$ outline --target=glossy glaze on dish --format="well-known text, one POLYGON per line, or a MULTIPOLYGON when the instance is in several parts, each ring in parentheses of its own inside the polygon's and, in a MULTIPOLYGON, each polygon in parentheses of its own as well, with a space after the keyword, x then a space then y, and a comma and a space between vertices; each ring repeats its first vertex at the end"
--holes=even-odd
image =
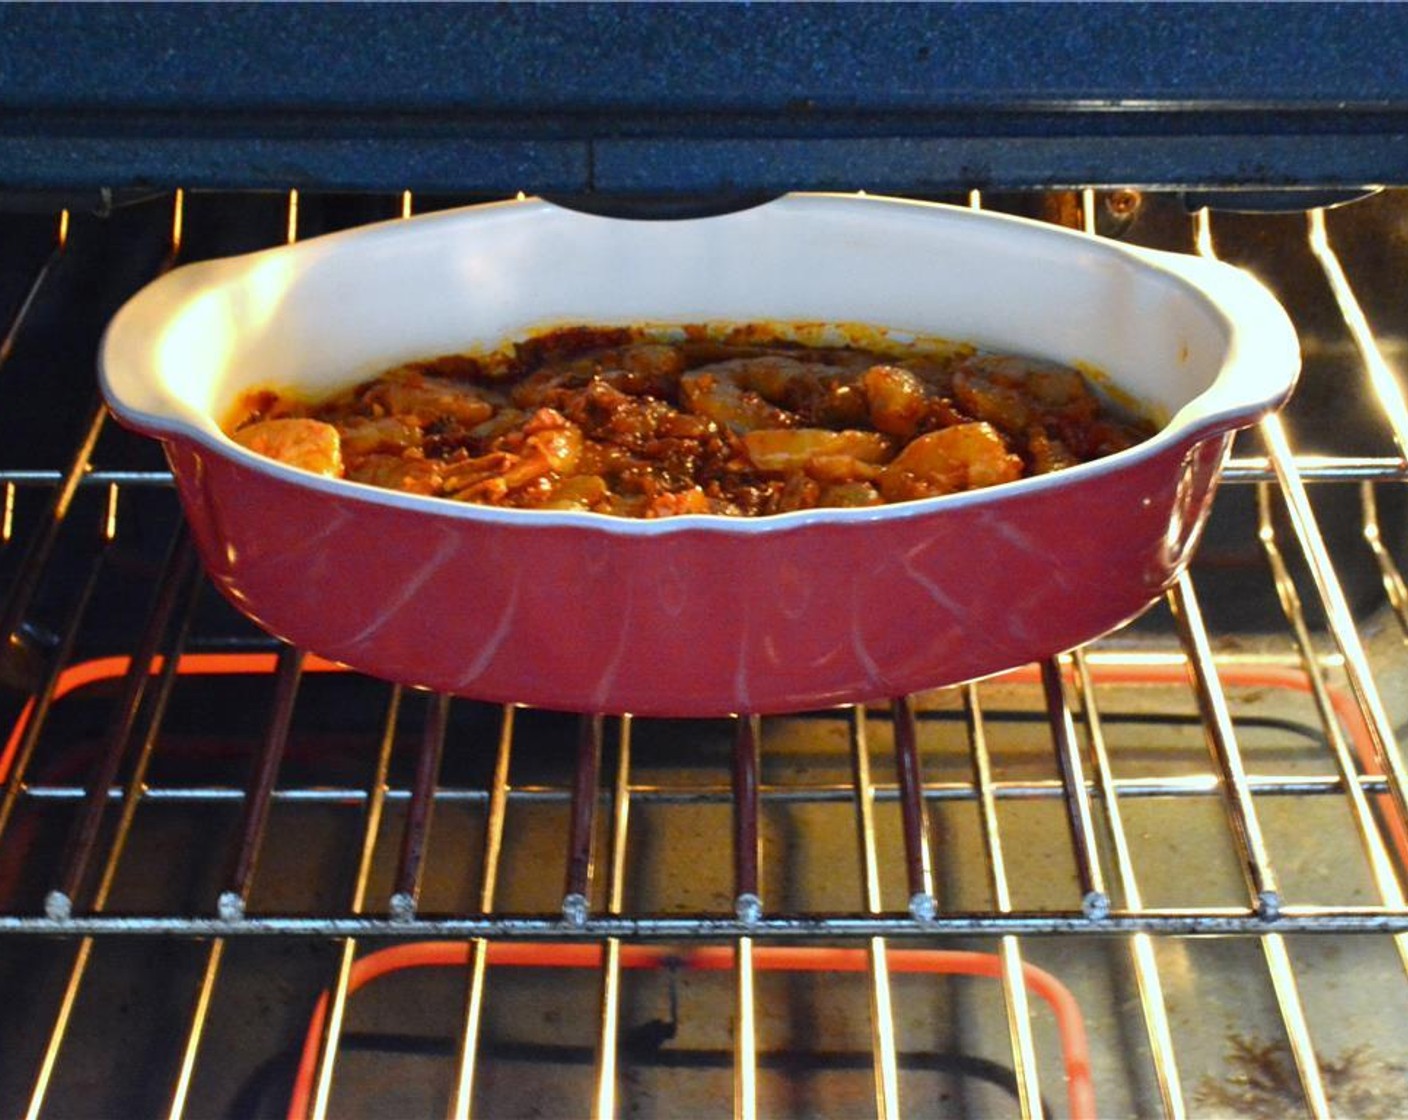
POLYGON ((241 608, 276 635, 377 675, 464 695, 557 708, 679 715, 800 710, 903 694, 950 680, 977 677, 1066 649, 1137 614, 1168 585, 1196 538, 1226 441, 1214 438, 1189 455, 1147 460, 1101 484, 1041 494, 1013 487, 998 514, 982 504, 955 507, 937 529, 926 516, 791 524, 782 532, 740 535, 695 528, 660 536, 612 536, 547 519, 474 521, 472 531, 427 520, 422 512, 331 493, 309 504, 305 487, 184 442, 173 447, 173 461, 211 576, 241 608), (1118 519, 1125 544, 1113 554, 1106 534, 1082 529, 1118 519), (1053 538, 1067 546, 1053 556, 1053 538))
POLYGON ((1299 370, 1296 338, 1283 312, 1256 281, 1229 266, 1111 244, 1035 223, 927 204, 841 196, 791 196, 752 210, 711 219, 636 223, 582 215, 530 200, 388 223, 246 257, 177 269, 135 297, 112 323, 101 354, 104 391, 120 419, 165 441, 183 502, 214 581, 232 601, 276 635, 373 674, 466 695, 569 709, 687 715, 792 710, 884 696, 972 678, 1069 648, 1121 624, 1167 589, 1195 545, 1231 434, 1285 399, 1299 370), (735 322, 873 323, 1105 370, 1116 388, 1168 420, 1150 440, 1096 462, 990 489, 873 508, 807 510, 754 519, 691 515, 655 520, 473 506, 317 477, 260 457, 230 441, 218 424, 242 394, 278 376, 309 397, 415 357, 518 336, 554 323, 735 322))

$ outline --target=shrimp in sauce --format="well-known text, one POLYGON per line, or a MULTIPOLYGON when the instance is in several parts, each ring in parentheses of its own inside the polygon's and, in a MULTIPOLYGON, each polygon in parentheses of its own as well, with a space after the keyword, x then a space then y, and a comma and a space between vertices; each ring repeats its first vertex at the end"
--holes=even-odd
POLYGON ((295 467, 328 477, 340 477, 344 474, 339 430, 334 426, 320 421, 298 417, 285 417, 260 421, 238 429, 233 435, 235 441, 257 453, 295 467))
POLYGON ((1148 438, 1153 426, 1110 411, 1077 371, 1047 362, 967 350, 868 351, 852 347, 811 347, 769 339, 762 327, 740 327, 724 340, 687 330, 682 341, 661 340, 641 331, 576 327, 535 336, 489 358, 451 356, 401 366, 319 404, 303 404, 267 391, 252 394, 231 434, 236 441, 264 455, 329 476, 461 502, 654 518, 696 514, 751 516, 824 506, 859 507, 926 498, 1005 483, 1109 454, 1148 438))

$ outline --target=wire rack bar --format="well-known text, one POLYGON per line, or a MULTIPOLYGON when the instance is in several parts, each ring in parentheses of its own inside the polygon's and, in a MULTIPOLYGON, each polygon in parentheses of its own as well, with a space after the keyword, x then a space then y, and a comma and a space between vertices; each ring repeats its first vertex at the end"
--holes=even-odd
POLYGON ((7 550, 14 538, 14 520, 17 491, 15 484, 7 481, 3 485, 3 490, 0 494, 0 550, 7 550))
MULTIPOLYGON (((1115 871, 1125 905, 1136 910, 1144 907, 1125 828, 1088 660, 1082 649, 1073 653, 1076 687, 1092 757, 1095 779, 1103 806, 1115 871)), ((1161 1101, 1166 1116, 1180 1120, 1187 1114, 1165 998, 1151 938, 1147 933, 1137 933, 1129 940, 1146 1033, 1149 1039, 1161 1101)))
POLYGON ((251 777, 245 800, 245 812, 240 841, 226 879, 228 885, 217 900, 221 917, 237 919, 244 914, 254 873, 267 825, 272 795, 287 743, 303 669, 303 654, 295 648, 286 646, 279 650, 270 729, 251 777))
MULTIPOLYGON (((913 916, 921 920, 933 917, 937 911, 926 796, 917 744, 917 729, 912 701, 907 696, 892 701, 891 709, 897 780, 897 793, 900 802, 909 909, 913 916)), ((967 785, 962 787, 970 796, 973 790, 967 785)))
MULTIPOLYGON (((1029 1007, 1019 944, 1014 934, 1001 937, 1002 985, 1022 1117, 1039 1117, 1041 1113, 1041 1096, 1029 1007)), ((976 685, 965 685, 962 690, 968 727, 975 787, 977 791, 984 845, 988 858, 988 875, 997 913, 1006 914, 1012 909, 995 799, 991 791, 992 770, 984 720, 976 685)))
POLYGON ((1221 775, 1228 818, 1255 907, 1270 918, 1276 914, 1281 901, 1252 799, 1252 794, 1237 742, 1226 698, 1212 658, 1208 635, 1190 577, 1182 573, 1169 593, 1169 603, 1184 643, 1213 764, 1221 775))
POLYGON ((715 912, 595 916, 580 927, 542 915, 501 913, 491 916, 419 916, 409 923, 368 916, 248 915, 240 921, 161 914, 86 914, 61 921, 38 915, 0 914, 0 935, 211 938, 264 937, 419 939, 598 940, 611 936, 624 939, 702 941, 752 936, 759 940, 785 941, 847 937, 917 938, 948 936, 1054 935, 1119 936, 1142 932, 1171 936, 1258 936, 1266 934, 1391 934, 1408 932, 1408 913, 1383 907, 1286 905, 1274 920, 1237 907, 1113 909, 1107 919, 1092 920, 1079 911, 948 911, 923 923, 900 911, 871 916, 861 912, 813 911, 803 915, 765 915, 752 924, 715 912))
POLYGON ((44 576, 49 569, 49 561, 81 479, 104 427, 107 413, 101 406, 94 408, 60 481, 52 493, 38 522, 39 528, 26 547, 0 616, 0 636, 4 639, 6 657, 11 656, 16 646, 22 641, 20 631, 44 576))
POLYGON ((115 716, 108 724, 101 760, 91 781, 77 822, 71 833, 58 882, 45 898, 45 911, 52 917, 62 917, 72 912, 96 846, 100 824, 108 802, 107 792, 112 786, 137 724, 140 706, 151 678, 152 666, 166 637, 193 562, 193 552, 184 530, 173 538, 156 592, 155 601, 138 642, 115 709, 115 716))
MULTIPOLYGON (((37 692, 33 696, 30 717, 21 736, 0 801, 0 838, 4 834, 15 807, 22 795, 33 796, 33 790, 25 782, 28 768, 54 702, 59 681, 65 665, 70 661, 79 629, 88 609, 104 565, 105 551, 99 551, 89 564, 62 630, 60 640, 50 659, 37 692)), ((76 799, 89 795, 85 787, 75 786, 66 791, 76 799)), ((108 801, 120 799, 125 791, 111 785, 107 792, 108 801)))
POLYGON ((1397 379, 1382 355, 1370 325, 1328 235, 1324 209, 1316 208, 1307 212, 1307 232, 1309 247, 1319 263, 1335 299, 1342 318, 1359 353, 1384 418, 1402 455, 1408 456, 1408 405, 1397 379))
MULTIPOLYGON (((1258 491, 1258 534, 1272 572, 1281 606, 1303 655, 1305 668, 1326 735, 1327 744, 1343 779, 1343 788, 1349 799, 1353 818, 1380 899, 1387 906, 1404 907, 1405 898, 1380 829, 1364 792, 1357 781, 1357 766, 1328 696, 1328 685, 1313 653, 1313 645, 1300 596, 1281 553, 1271 512, 1272 505, 1269 486, 1263 484, 1258 491)), ((1400 936, 1395 939, 1401 961, 1408 970, 1408 937, 1400 936)))
MULTIPOLYGON (((117 484, 125 487, 150 488, 174 488, 174 479, 170 472, 165 470, 129 470, 94 467, 90 465, 77 479, 75 485, 80 488, 117 484)), ((64 482, 67 476, 66 472, 49 469, 0 469, 0 482, 12 487, 43 488, 57 486, 64 482)))
MULTIPOLYGON (((898 1064, 891 989, 885 939, 876 937, 869 940, 870 986, 870 1005, 877 1116, 885 1120, 895 1120, 900 1114, 898 1064)), ((862 886, 866 911, 871 914, 881 913, 882 905, 874 815, 873 785, 871 780, 865 710, 861 707, 852 708, 849 739, 854 784, 862 886)))
MULTIPOLYGON (((751 926, 763 916, 760 879, 762 852, 758 796, 761 744, 761 722, 756 716, 746 715, 738 718, 733 757, 734 892, 736 917, 744 926, 751 926)), ((740 937, 736 955, 734 1077, 734 1115, 741 1120, 750 1120, 757 1115, 757 1036, 754 955, 752 937, 740 937)))
POLYGON ((733 758, 732 802, 733 806, 735 909, 740 919, 745 921, 761 915, 763 907, 759 877, 761 857, 761 836, 759 824, 759 806, 761 727, 757 717, 747 716, 738 719, 733 758))
MULTIPOLYGON (((1169 777, 1123 778, 1114 783, 1121 797, 1130 799, 1218 797, 1220 780, 1210 772, 1169 777)), ((1345 791, 1345 780, 1339 776, 1317 776, 1258 774, 1248 776, 1248 788, 1257 795, 1290 797, 1336 795, 1345 791)), ((636 802, 656 804, 732 804, 728 788, 702 785, 685 790, 653 785, 632 785, 629 792, 636 802)), ((762 803, 846 803, 853 798, 851 787, 832 784, 789 783, 786 787, 760 786, 759 798, 762 803)), ((222 786, 171 786, 152 788, 144 793, 145 800, 173 803, 240 803, 246 795, 242 789, 222 786)), ((342 804, 367 800, 365 788, 331 785, 311 787, 292 786, 273 791, 274 802, 342 804)), ((998 801, 1052 800, 1065 797, 1065 785, 1056 779, 994 781, 993 794, 998 801)), ((83 799, 87 791, 79 785, 37 785, 23 787, 18 796, 32 800, 70 801, 83 799)), ((570 802, 570 791, 564 788, 526 787, 510 790, 509 801, 525 805, 570 802)), ((925 786, 924 802, 976 801, 971 785, 936 781, 925 786)), ((433 795, 436 803, 485 803, 488 799, 484 790, 440 786, 433 795)), ((1381 795, 1389 791, 1386 778, 1358 773, 1352 780, 1366 794, 1381 795)), ((877 783, 873 791, 876 803, 892 803, 902 798, 894 785, 877 783)), ((393 786, 386 793, 388 803, 409 802, 413 789, 393 786)), ((115 786, 108 791, 108 800, 121 800, 122 789, 115 786)))
MULTIPOLYGON (((239 846, 226 881, 229 885, 216 900, 219 919, 237 925, 242 921, 269 814, 270 797, 287 740, 302 671, 303 654, 291 647, 281 648, 275 675, 273 706, 264 743, 251 776, 239 846)), ((223 961, 226 943, 222 936, 209 941, 201 980, 187 1031, 169 1115, 170 1120, 177 1120, 183 1113, 223 961)))
MULTIPOLYGON (((172 670, 161 673, 144 725, 140 729, 138 750, 124 795, 123 808, 108 849, 89 910, 99 915, 106 907, 119 862, 125 849, 162 718, 175 678, 175 658, 167 657, 172 670)), ((27 1118, 37 1117, 43 1106, 58 1057, 67 1035, 73 1011, 91 959, 94 940, 91 936, 82 940, 75 955, 31 1094, 26 1114, 27 1118)), ((192 558, 184 542, 179 542, 169 553, 166 571, 172 601, 187 582, 192 558)), ((173 649, 179 649, 189 629, 197 595, 193 590, 188 596, 171 641, 173 649)), ((164 636, 172 615, 167 611, 159 636, 164 636)), ((134 723, 128 733, 138 730, 134 723)))
MULTIPOLYGON (((1227 783, 1224 802, 1255 907, 1267 917, 1274 917, 1282 904, 1221 685, 1212 662, 1209 640, 1191 580, 1184 572, 1170 592, 1170 602, 1188 650, 1199 705, 1204 717, 1208 746, 1227 783)), ((1328 1116, 1328 1105, 1318 1063, 1310 1039, 1303 1002, 1280 935, 1272 932, 1261 941, 1276 997, 1309 1109, 1317 1117, 1328 1116)))
POLYGON ((8 361, 17 339, 32 309, 50 274, 62 258, 67 247, 70 221, 69 210, 62 209, 57 219, 54 246, 27 288, 26 293, 10 322, 0 343, 0 369, 8 361))
MULTIPOLYGON (((163 665, 124 797, 123 806, 94 895, 92 909, 98 913, 106 908, 121 856, 125 849, 145 784, 145 780, 177 674, 179 657, 168 655, 163 665)), ((179 653, 189 633, 199 595, 199 586, 195 585, 187 594, 185 607, 172 642, 172 654, 179 653)), ((179 572, 174 581, 180 586, 186 586, 190 574, 191 556, 184 542, 182 550, 185 554, 178 563, 179 572)))
MULTIPOLYGON (((50 557, 79 485, 89 470, 90 462, 108 415, 104 405, 96 400, 88 409, 88 419, 67 467, 57 479, 54 491, 40 520, 38 532, 29 542, 0 616, 0 636, 8 646, 14 641, 44 575, 49 569, 50 557)), ((55 250, 33 283, 0 344, 0 368, 8 357, 36 299, 51 271, 51 266, 68 250, 69 213, 65 209, 59 216, 55 250)), ((156 271, 157 276, 169 271, 179 259, 183 237, 184 192, 177 190, 174 195, 167 250, 156 271)))
MULTIPOLYGON (((1325 456, 1300 454, 1293 459, 1302 481, 1309 483, 1391 482, 1408 480, 1408 464, 1401 459, 1378 457, 1325 456)), ((1265 457, 1247 457, 1230 458, 1223 469, 1222 482, 1237 484, 1272 482, 1278 480, 1274 463, 1265 457)))
POLYGON ((1109 901, 1098 851, 1090 794, 1076 740, 1072 716, 1065 692, 1064 676, 1058 661, 1052 657, 1040 665, 1048 718, 1056 749, 1057 762, 1061 772, 1064 797, 1082 895, 1082 910, 1094 919, 1108 913, 1109 901))
MULTIPOLYGON (((1170 600, 1194 673, 1195 687, 1207 727, 1208 744, 1228 782, 1227 805, 1235 839, 1243 857, 1254 904, 1265 915, 1274 916, 1281 902, 1225 702, 1212 660, 1208 636, 1190 578, 1184 572, 1170 593, 1170 600)), ((1328 1116, 1329 1108, 1297 984, 1281 936, 1273 933, 1261 940, 1279 1008, 1308 1107, 1316 1117, 1328 1116)), ((1209 216, 1205 210, 1196 216, 1196 242, 1201 256, 1215 257, 1209 216)))
POLYGON ((757 1075, 756 1056, 758 1046, 755 1009, 755 974, 752 936, 745 934, 738 937, 736 953, 735 1039, 734 1050, 734 1115, 737 1120, 753 1120, 757 1115, 757 1075))
POLYGON ((1408 636, 1408 587, 1398 566, 1385 546, 1379 518, 1376 488, 1372 482, 1360 483, 1361 508, 1363 528, 1362 534, 1378 566, 1387 599, 1401 630, 1408 636))
POLYGON ((181 1055, 168 1112, 168 1120, 176 1120, 185 1113, 204 1027, 209 1015, 226 945, 222 938, 210 945, 192 1013, 191 1025, 181 1055))
MULTIPOLYGON (((1130 943, 1146 1029, 1149 1037, 1160 1094, 1166 1116, 1181 1117, 1186 1114, 1167 1011, 1152 945, 1147 934, 1135 934, 1130 943)), ((1136 908, 1143 907, 1118 804, 1118 796, 1107 752, 1088 664, 1081 650, 1074 655, 1077 680, 1096 772, 1106 810, 1106 821, 1113 841, 1115 862, 1126 904, 1136 908)), ((1058 757, 1062 760, 1066 786, 1083 790, 1083 783, 1069 760, 1079 761, 1059 668, 1054 664, 1042 668, 1053 732, 1057 732, 1058 757)), ((1094 236, 1096 230, 1093 191, 1083 191, 1085 230, 1094 236)), ((1256 471, 1260 464, 1229 463, 1223 477, 1236 477, 1238 468, 1249 474, 1256 471)), ((1092 913, 1088 904, 1084 908, 1091 917, 1104 917, 1108 901, 1100 913, 1092 913)), ((1082 854, 1079 829, 1074 830, 1078 855, 1082 854)), ((1089 820, 1088 799, 1084 805, 1084 819, 1089 820)), ((1083 872, 1088 855, 1080 864, 1083 872)), ((1083 850, 1094 851, 1093 844, 1083 850)))
MULTIPOLYGON (((385 803, 387 779, 403 694, 401 686, 392 686, 372 776, 368 786, 359 856, 352 889, 349 909, 352 914, 361 914, 364 905, 385 803)), ((315 1120, 323 1120, 327 1113, 338 1046, 344 1019, 352 967, 357 951, 357 942, 353 937, 342 941, 328 1013, 320 1041, 310 1116, 315 1120)))
POLYGON ((445 742, 450 698, 444 694, 427 695, 427 713, 417 760, 413 787, 403 831, 397 871, 389 904, 390 914, 398 920, 409 920, 414 916, 418 905, 422 874, 434 803, 433 791, 440 768, 445 742))
MULTIPOLYGON (((1321 532, 1280 418, 1274 414, 1263 419, 1259 428, 1295 533, 1308 565, 1354 693, 1369 730, 1380 764, 1387 774, 1399 821, 1408 827, 1408 773, 1351 610, 1321 532)), ((1380 352, 1326 234, 1323 209, 1310 212, 1307 229, 1311 251, 1319 260, 1338 302, 1340 312, 1362 357, 1375 394, 1401 452, 1408 444, 1408 407, 1380 352)), ((1196 217, 1196 242, 1199 255, 1216 259, 1210 217, 1204 209, 1196 217)))
POLYGON ((574 780, 572 789, 567 858, 562 907, 564 919, 575 924, 586 921, 591 912, 591 896, 595 868, 598 795, 602 751, 603 717, 599 715, 581 716, 574 780))
POLYGON ((1310 1113, 1317 1120, 1327 1120, 1332 1115, 1321 1072, 1319 1060, 1316 1055, 1297 981, 1282 934, 1272 933, 1261 939, 1278 1006, 1287 1034, 1294 1062, 1310 1113))
MULTIPOLYGON (((502 710, 499 739, 486 817, 478 903, 480 914, 489 915, 494 911, 502 853, 504 831, 509 800, 509 780, 515 722, 513 705, 505 705, 502 710)), ((488 943, 484 938, 476 938, 471 944, 464 1022, 460 1037, 452 1115, 458 1120, 466 1120, 471 1114, 486 982, 488 943)))
POLYGON ((1380 764, 1388 778, 1395 811, 1403 823, 1408 821, 1408 774, 1392 724, 1372 674, 1367 654, 1306 493, 1297 474, 1284 431, 1276 416, 1263 420, 1260 429, 1280 473, 1281 493, 1325 610, 1330 630, 1344 659, 1346 673, 1370 733, 1380 764))
MULTIPOLYGON (((121 757, 138 724, 137 710, 148 682, 153 658, 165 637, 180 593, 189 580, 192 556, 185 533, 178 533, 171 543, 162 567, 163 578, 118 703, 118 718, 111 724, 98 774, 89 784, 77 826, 72 830, 58 886, 45 899, 46 913, 60 917, 70 914, 82 883, 121 757)), ((104 425, 106 412, 99 404, 92 411, 76 449, 48 503, 39 530, 26 549, 0 619, 6 657, 22 653, 20 629, 47 568, 51 554, 104 425)), ((77 627, 86 613, 108 547, 117 536, 117 488, 111 484, 98 554, 82 586, 63 636, 36 698, 30 735, 22 742, 0 816, 0 830, 7 821, 18 789, 51 706, 61 668, 71 654, 77 627)), ((123 792, 124 804, 92 902, 94 913, 105 907, 118 863, 127 841, 156 735, 174 677, 174 658, 171 672, 162 672, 127 787, 123 792)), ((26 1114, 35 1118, 41 1109, 92 952, 93 940, 87 936, 79 945, 34 1084, 26 1114)), ((60 214, 56 248, 30 288, 3 341, 0 363, 7 359, 48 274, 68 245, 68 212, 60 214)), ((170 249, 161 271, 169 268, 179 250, 180 204, 178 199, 170 249)), ((173 640, 177 648, 184 642, 195 600, 194 591, 173 640)), ((12 532, 13 488, 6 486, 5 538, 12 532)))
MULTIPOLYGON (((598 1120, 606 1120, 616 1114, 617 1073, 617 1055, 621 1013, 621 941, 611 937, 606 941, 602 970, 596 1085, 593 1115, 598 1120)), ((612 811, 609 844, 610 848, 607 883, 606 913, 615 916, 623 911, 630 799, 629 786, 631 731, 630 716, 623 716, 619 724, 617 769, 612 794, 612 811)))
POLYGON ((9 645, 18 639, 20 628, 44 576, 49 569, 50 558, 82 477, 105 425, 107 413, 101 405, 94 405, 70 461, 39 520, 39 529, 31 539, 19 564, 19 568, 0 616, 0 633, 9 645))

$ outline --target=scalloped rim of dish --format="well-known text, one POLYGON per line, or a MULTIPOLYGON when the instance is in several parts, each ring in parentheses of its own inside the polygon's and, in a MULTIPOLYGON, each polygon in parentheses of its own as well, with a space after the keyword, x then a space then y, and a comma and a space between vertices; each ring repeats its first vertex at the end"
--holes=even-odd
MULTIPOLYGON (((155 430, 159 439, 186 439, 251 469, 318 492, 454 520, 537 527, 565 527, 632 536, 654 536, 701 530, 734 534, 767 533, 820 524, 863 523, 928 516, 942 509, 998 503, 1020 492, 1042 493, 1080 484, 1162 454, 1176 446, 1230 433, 1275 410, 1293 391, 1300 368, 1298 344, 1288 319, 1284 322, 1292 353, 1272 356, 1269 361, 1290 359, 1290 376, 1268 400, 1214 408, 1225 391, 1226 380, 1239 363, 1237 321, 1185 270, 1238 270, 1222 262, 1104 240, 1031 219, 984 211, 971 211, 987 222, 1016 224, 1032 235, 1082 239, 1082 248, 1120 259, 1132 258, 1182 288, 1215 316, 1229 343, 1220 368, 1208 387, 1183 405, 1153 436, 1127 449, 1054 472, 940 496, 859 508, 824 507, 763 515, 683 514, 651 520, 596 512, 495 507, 397 491, 345 479, 330 478, 281 463, 243 447, 228 436, 213 417, 195 410, 199 424, 180 414, 153 414, 124 405, 113 410, 155 430)), ((422 215, 419 219, 392 219, 321 236, 319 242, 356 238, 370 230, 393 229, 409 220, 451 220, 468 210, 531 205, 554 206, 532 197, 422 215)), ((105 331, 98 348, 99 374, 110 402, 116 400, 106 372, 108 341, 122 314, 121 308, 105 331)), ((298 248, 293 244, 196 264, 229 265, 298 248)), ((963 212, 961 207, 867 194, 867 200, 963 212)), ((852 199, 855 195, 818 192, 783 196, 761 207, 800 197, 852 199)), ((1285 318, 1277 302, 1267 293, 1264 298, 1285 318)), ((593 214, 598 221, 629 221, 593 214)))

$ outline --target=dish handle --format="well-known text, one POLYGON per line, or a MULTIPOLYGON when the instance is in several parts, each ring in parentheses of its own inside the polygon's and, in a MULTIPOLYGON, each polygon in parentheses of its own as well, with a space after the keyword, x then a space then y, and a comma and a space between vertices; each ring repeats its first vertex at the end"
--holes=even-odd
POLYGON ((1252 273, 1226 263, 1197 256, 1153 250, 1139 250, 1152 263, 1186 281, 1207 296, 1222 319, 1227 338, 1223 363, 1212 385, 1176 412, 1169 425, 1187 432, 1196 441, 1252 425, 1284 404, 1293 391, 1302 366, 1299 341, 1289 316, 1271 292, 1252 273))
POLYGON ((188 264, 157 279, 127 301, 109 323, 98 346, 97 363, 100 388, 114 416, 127 427, 160 440, 211 430, 213 423, 192 396, 206 383, 189 368, 191 354, 219 354, 229 345, 229 332, 218 301, 205 295, 221 273, 232 266, 225 260, 188 264))

